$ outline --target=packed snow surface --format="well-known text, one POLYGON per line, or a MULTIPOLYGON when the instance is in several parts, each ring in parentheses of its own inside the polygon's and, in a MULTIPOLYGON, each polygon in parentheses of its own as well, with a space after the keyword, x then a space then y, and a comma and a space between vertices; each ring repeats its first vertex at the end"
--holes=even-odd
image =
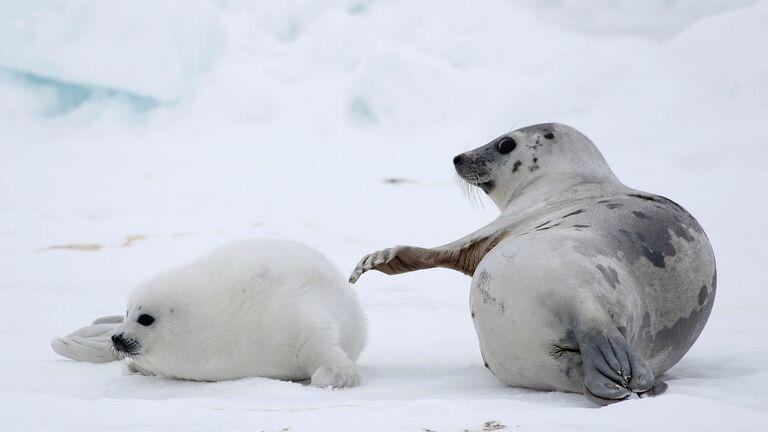
POLYGON ((394 1, 336 0, 128 2, 0 0, 0 350, 0 429, 7 430, 483 431, 768 430, 768 237, 765 230, 768 145, 768 5, 765 1, 666 0, 632 1, 394 1), (686 207, 709 233, 718 261, 718 294, 709 324, 688 355, 665 375, 670 388, 664 396, 595 408, 580 395, 533 391, 501 385, 483 366, 468 309, 468 277, 442 269, 390 277, 372 271, 355 284, 369 321, 370 342, 359 362, 365 378, 362 387, 337 392, 259 378, 217 383, 197 383, 121 374, 118 364, 90 365, 57 358, 48 341, 103 315, 123 313, 130 288, 155 273, 187 261, 233 239, 268 236, 298 239, 322 250, 347 273, 365 253, 397 244, 433 246, 453 241, 495 218, 491 203, 467 200, 456 185, 450 158, 514 128, 549 121, 571 124, 592 138, 625 184, 669 197, 686 207))

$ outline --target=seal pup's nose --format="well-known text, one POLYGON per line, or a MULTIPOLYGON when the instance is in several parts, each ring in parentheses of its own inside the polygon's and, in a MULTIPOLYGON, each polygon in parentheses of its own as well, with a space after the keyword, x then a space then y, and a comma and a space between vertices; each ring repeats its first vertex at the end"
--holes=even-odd
POLYGON ((453 161, 454 165, 459 165, 464 159, 464 154, 459 154, 453 158, 453 161))
POLYGON ((111 336, 111 340, 114 346, 118 351, 121 351, 125 350, 125 341, 121 334, 115 334, 111 336))

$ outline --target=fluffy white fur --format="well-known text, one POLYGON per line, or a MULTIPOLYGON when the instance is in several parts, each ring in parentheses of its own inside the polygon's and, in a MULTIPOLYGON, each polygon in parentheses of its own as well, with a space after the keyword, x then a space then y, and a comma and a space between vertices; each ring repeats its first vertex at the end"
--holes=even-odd
POLYGON ((130 296, 125 320, 117 324, 112 317, 99 321, 64 338, 53 339, 52 346, 59 354, 78 360, 104 362, 111 348, 109 337, 113 333, 138 343, 137 354, 126 356, 130 370, 144 374, 191 380, 216 381, 255 376, 291 380, 311 379, 311 384, 320 387, 350 387, 360 383, 360 373, 355 363, 366 343, 366 326, 362 311, 351 287, 330 261, 318 252, 300 243, 273 239, 261 239, 231 244, 191 264, 159 275, 138 287, 130 296), (143 314, 151 315, 156 320, 148 327, 136 321, 143 314))

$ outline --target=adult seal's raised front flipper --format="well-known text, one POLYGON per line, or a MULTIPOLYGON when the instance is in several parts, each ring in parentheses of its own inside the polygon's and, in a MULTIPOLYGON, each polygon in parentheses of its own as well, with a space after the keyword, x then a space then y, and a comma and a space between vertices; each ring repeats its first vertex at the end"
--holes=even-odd
POLYGON ((81 328, 63 337, 57 337, 51 340, 51 347, 59 355, 78 361, 97 363, 105 363, 117 360, 117 358, 112 347, 111 337, 119 327, 123 320, 123 316, 109 316, 96 319, 92 325, 81 328))
POLYGON ((502 213, 490 224, 461 239, 433 249, 398 246, 369 254, 360 261, 349 279, 353 282, 370 269, 392 274, 436 267, 451 268, 471 276, 471 311, 486 366, 504 383, 538 389, 580 392, 601 405, 622 400, 632 395, 647 396, 662 393, 667 386, 658 378, 687 352, 703 329, 712 308, 716 287, 715 259, 709 241, 699 224, 684 208, 667 198, 630 189, 617 179, 593 143, 576 129, 560 124, 540 124, 510 132, 477 149, 456 156, 453 161, 460 178, 485 192, 502 213))

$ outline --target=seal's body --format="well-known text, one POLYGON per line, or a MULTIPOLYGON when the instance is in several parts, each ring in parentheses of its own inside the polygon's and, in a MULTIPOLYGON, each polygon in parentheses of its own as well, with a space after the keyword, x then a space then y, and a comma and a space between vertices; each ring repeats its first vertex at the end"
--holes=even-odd
POLYGON ((227 246, 196 262, 158 276, 139 287, 130 295, 126 319, 103 320, 66 338, 54 339, 53 344, 55 351, 71 358, 100 361, 98 343, 102 343, 102 354, 112 346, 127 362, 130 369, 143 374, 190 380, 215 381, 254 376, 291 380, 311 379, 313 385, 324 387, 345 387, 359 384, 359 372, 355 362, 365 345, 365 322, 354 292, 330 261, 316 251, 298 243, 271 239, 262 239, 237 243, 227 246), (101 334, 103 343, 83 336, 101 334))
MULTIPOLYGON (((524 387, 582 392, 587 352, 592 349, 598 365, 591 372, 599 387, 607 383, 597 374, 618 379, 618 385, 625 379, 630 390, 639 370, 652 373, 642 378, 649 384, 634 387, 641 392, 647 391, 656 378, 672 366, 687 352, 702 330, 711 309, 715 286, 714 258, 701 228, 687 212, 672 202, 657 196, 628 191, 623 194, 597 196, 546 208, 532 215, 485 255, 475 271, 471 287, 471 305, 483 355, 490 370, 504 382, 524 387), (599 363, 604 360, 610 369, 601 372, 599 363), (626 356, 627 367, 621 366, 626 356), (618 361, 618 369, 610 366, 618 361)), ((614 387, 615 392, 592 392, 599 397, 618 395, 622 398, 628 395, 626 388, 614 387)))
POLYGON ((657 378, 684 355, 702 331, 712 307, 716 285, 715 261, 708 239, 695 219, 676 203, 662 197, 633 190, 619 183, 593 144, 578 131, 560 124, 543 124, 520 129, 453 159, 458 173, 464 179, 486 192, 502 212, 494 222, 461 240, 433 249, 398 246, 365 256, 352 275, 352 282, 370 268, 392 274, 432 267, 448 267, 471 275, 471 310, 486 365, 504 383, 538 389, 581 392, 601 405, 623 399, 632 394, 658 394, 667 386, 657 378))

